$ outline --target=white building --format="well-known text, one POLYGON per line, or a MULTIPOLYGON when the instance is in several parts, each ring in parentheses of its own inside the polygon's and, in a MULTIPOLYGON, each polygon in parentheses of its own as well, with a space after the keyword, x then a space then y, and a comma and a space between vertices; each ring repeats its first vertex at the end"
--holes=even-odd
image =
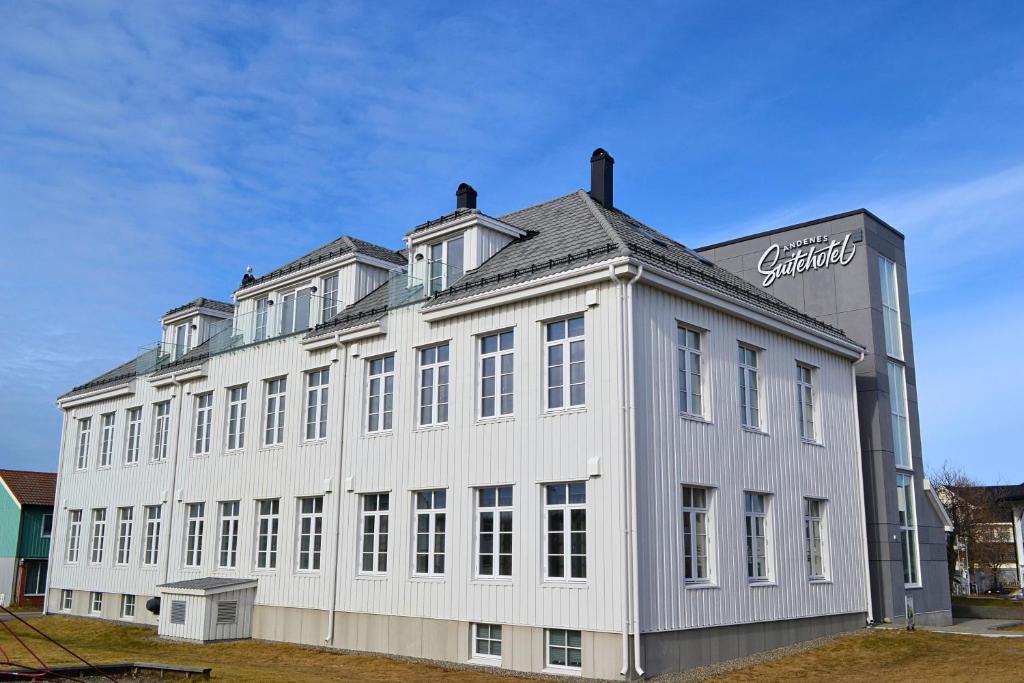
POLYGON ((161 630, 166 633, 249 632, 257 638, 613 679, 682 669, 862 625, 871 617, 853 366, 863 349, 839 330, 795 310, 612 207, 612 158, 599 149, 592 159, 592 187, 496 219, 477 210, 473 188, 459 187, 457 211, 411 230, 400 253, 345 236, 264 276, 247 276, 229 305, 201 299, 164 315, 162 341, 135 359, 59 398, 64 412, 48 610, 157 624, 143 604, 162 594, 161 630), (255 590, 233 604, 200 602, 255 590), (244 628, 217 630, 222 618, 242 620, 244 628))

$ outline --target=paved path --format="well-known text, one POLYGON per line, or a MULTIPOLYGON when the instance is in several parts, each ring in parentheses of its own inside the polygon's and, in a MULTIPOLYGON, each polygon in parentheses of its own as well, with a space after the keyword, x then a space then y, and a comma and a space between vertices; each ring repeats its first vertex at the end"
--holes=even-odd
MULTIPOLYGON (((41 616, 41 612, 17 612, 18 617, 25 619, 29 619, 41 616)), ((5 612, 0 611, 0 621, 13 621, 16 619, 5 612)))
POLYGON ((977 635, 991 637, 1024 637, 1024 631, 1007 631, 1004 627, 1024 623, 1020 621, 997 619, 954 619, 951 626, 918 626, 921 630, 968 635, 977 635))

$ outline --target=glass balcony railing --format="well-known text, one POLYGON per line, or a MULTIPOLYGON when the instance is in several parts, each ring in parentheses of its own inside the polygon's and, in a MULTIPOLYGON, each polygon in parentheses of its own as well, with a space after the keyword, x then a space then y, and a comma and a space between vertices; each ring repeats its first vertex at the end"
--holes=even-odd
POLYGON ((140 347, 139 354, 136 358, 135 363, 137 374, 147 374, 153 372, 170 363, 182 354, 177 353, 176 345, 163 342, 158 342, 140 347))
POLYGON ((296 295, 276 296, 258 310, 218 322, 213 326, 209 340, 209 354, 221 353, 252 344, 288 336, 305 331, 334 317, 340 310, 341 306, 337 300, 314 295, 300 290, 296 295))
POLYGON ((450 266, 441 261, 422 260, 413 263, 411 267, 406 267, 392 272, 388 281, 388 305, 392 308, 408 305, 425 299, 450 286, 464 274, 462 269, 450 266))

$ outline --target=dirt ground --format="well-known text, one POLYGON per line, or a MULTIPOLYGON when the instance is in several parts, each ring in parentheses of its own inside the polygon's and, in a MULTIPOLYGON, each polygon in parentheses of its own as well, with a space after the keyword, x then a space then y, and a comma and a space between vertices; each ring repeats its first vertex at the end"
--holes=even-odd
MULTIPOLYGON (((168 642, 158 639, 149 628, 67 617, 51 616, 32 620, 33 624, 92 662, 145 661, 213 668, 213 680, 228 682, 291 681, 302 683, 322 680, 400 683, 431 683, 443 681, 458 683, 489 683, 537 680, 496 675, 481 671, 454 670, 432 665, 365 655, 350 655, 307 649, 285 644, 245 641, 204 645, 168 642)), ((1024 638, 987 638, 922 632, 881 631, 839 638, 819 648, 723 674, 711 680, 733 683, 747 682, 896 680, 903 681, 923 681, 1018 682, 1024 680, 1024 638)), ((72 664, 72 658, 18 624, 17 633, 50 664, 72 664)), ((0 645, 12 659, 29 661, 28 655, 5 630, 0 629, 0 645)))

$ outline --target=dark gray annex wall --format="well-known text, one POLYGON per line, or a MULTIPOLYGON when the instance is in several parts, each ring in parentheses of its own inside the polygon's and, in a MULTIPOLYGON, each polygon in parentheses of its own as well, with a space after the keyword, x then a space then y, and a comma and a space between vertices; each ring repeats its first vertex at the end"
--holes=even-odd
POLYGON ((702 255, 798 309, 838 328, 867 348, 865 358, 855 366, 857 384, 867 521, 869 563, 874 619, 900 621, 905 615, 904 595, 912 595, 919 623, 951 624, 945 532, 934 497, 925 491, 910 303, 908 294, 904 236, 864 209, 697 249, 702 255), (903 563, 899 531, 888 379, 878 260, 880 254, 896 263, 904 350, 920 552, 921 588, 904 588, 903 563), (837 264, 793 276, 782 276, 766 288, 758 266, 763 253, 774 243, 782 247, 802 239, 823 236, 841 241, 849 234, 856 253, 846 266, 837 264))

